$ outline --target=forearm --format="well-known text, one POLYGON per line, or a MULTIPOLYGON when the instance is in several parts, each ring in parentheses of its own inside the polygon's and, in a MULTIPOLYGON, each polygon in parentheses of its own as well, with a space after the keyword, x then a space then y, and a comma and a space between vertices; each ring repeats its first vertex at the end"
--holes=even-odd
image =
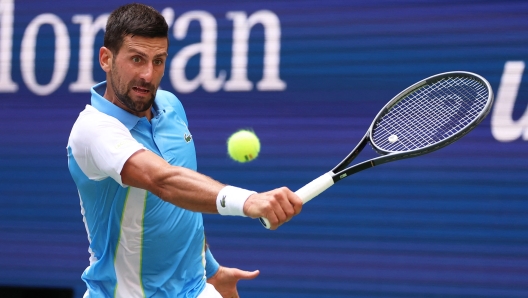
POLYGON ((164 200, 182 208, 198 212, 207 213, 218 213, 216 202, 217 195, 225 185, 209 177, 185 168, 171 166, 164 171, 167 171, 152 189, 154 194, 164 200))
POLYGON ((155 183, 158 193, 156 193, 160 198, 186 209, 206 213, 218 213, 222 215, 243 216, 247 216, 244 209, 246 200, 253 194, 256 194, 256 192, 232 186, 227 186, 218 182, 211 178, 191 170, 179 167, 169 167, 168 172, 163 175, 166 178, 159 182, 155 183))
POLYGON ((124 184, 131 186, 148 190, 162 199, 177 206, 188 210, 205 213, 218 213, 216 202, 217 196, 219 192, 225 185, 211 178, 186 168, 176 166, 172 166, 155 154, 146 150, 136 152, 127 160, 121 172, 121 177, 124 184))

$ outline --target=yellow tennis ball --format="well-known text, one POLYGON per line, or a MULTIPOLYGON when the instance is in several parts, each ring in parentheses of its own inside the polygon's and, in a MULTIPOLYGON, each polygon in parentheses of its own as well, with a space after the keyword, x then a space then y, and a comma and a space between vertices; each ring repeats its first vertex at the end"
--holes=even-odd
POLYGON ((230 136, 227 141, 228 153, 230 157, 234 160, 242 163, 251 161, 257 157, 259 153, 260 149, 260 142, 258 138, 253 131, 247 130, 239 130, 230 136))

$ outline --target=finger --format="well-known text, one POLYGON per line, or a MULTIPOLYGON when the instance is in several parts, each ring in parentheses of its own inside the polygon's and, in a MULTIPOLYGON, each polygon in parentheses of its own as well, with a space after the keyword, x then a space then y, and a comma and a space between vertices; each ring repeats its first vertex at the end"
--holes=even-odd
POLYGON ((301 212, 303 205, 302 199, 296 194, 295 193, 290 191, 288 198, 294 210, 294 215, 298 215, 301 212))
POLYGON ((278 226, 279 226, 285 222, 289 217, 284 209, 283 202, 286 198, 281 198, 276 195, 274 195, 274 204, 272 205, 273 209, 273 212, 276 217, 278 221, 278 226))
POLYGON ((260 273, 260 271, 259 270, 251 271, 237 270, 235 273, 235 277, 239 279, 245 279, 243 280, 253 279, 257 277, 260 273))
POLYGON ((269 229, 272 230, 273 230, 277 229, 280 224, 279 225, 279 220, 276 215, 272 208, 264 217, 265 218, 268 220, 269 224, 269 229))
POLYGON ((289 198, 290 196, 289 192, 291 192, 286 188, 282 188, 281 191, 280 195, 278 200, 283 211, 286 217, 285 221, 289 221, 296 213, 293 205, 289 198))

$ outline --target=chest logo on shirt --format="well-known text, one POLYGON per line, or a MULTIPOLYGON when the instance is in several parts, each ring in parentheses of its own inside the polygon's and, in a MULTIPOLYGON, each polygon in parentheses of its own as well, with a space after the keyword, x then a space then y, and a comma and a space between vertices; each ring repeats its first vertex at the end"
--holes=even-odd
POLYGON ((192 140, 192 135, 190 134, 185 133, 184 136, 185 141, 188 143, 192 140))

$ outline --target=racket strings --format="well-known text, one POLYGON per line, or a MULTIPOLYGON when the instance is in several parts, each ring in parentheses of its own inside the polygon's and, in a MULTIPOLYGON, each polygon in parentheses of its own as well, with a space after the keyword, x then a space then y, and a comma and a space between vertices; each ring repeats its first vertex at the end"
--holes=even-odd
POLYGON ((478 81, 469 77, 454 77, 445 78, 423 86, 412 91, 391 107, 389 111, 383 115, 376 121, 372 135, 372 142, 379 148, 386 151, 408 151, 426 147, 442 141, 458 133, 471 123, 479 116, 486 105, 489 93, 485 85, 478 81))

